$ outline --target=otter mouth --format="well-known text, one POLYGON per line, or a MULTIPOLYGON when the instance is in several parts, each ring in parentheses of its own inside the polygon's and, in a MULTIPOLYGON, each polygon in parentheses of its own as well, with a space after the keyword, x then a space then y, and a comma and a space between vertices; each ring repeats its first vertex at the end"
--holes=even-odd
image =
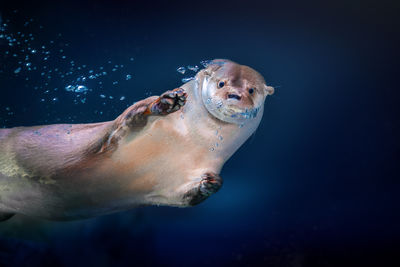
POLYGON ((228 99, 235 99, 239 101, 241 100, 241 96, 234 94, 228 94, 228 99))
POLYGON ((243 124, 246 120, 256 118, 260 107, 240 107, 240 103, 241 97, 235 94, 228 94, 227 97, 227 103, 221 99, 215 99, 209 98, 205 101, 205 105, 208 111, 215 117, 223 121, 233 123, 239 124, 243 124))

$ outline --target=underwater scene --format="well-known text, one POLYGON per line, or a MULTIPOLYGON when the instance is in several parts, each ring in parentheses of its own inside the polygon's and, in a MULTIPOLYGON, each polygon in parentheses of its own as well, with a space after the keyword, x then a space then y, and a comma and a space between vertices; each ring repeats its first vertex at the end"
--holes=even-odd
POLYGON ((200 1, 1 1, 0 10, 0 266, 332 266, 399 266, 398 247, 400 236, 399 224, 400 96, 397 76, 400 41, 399 4, 391 1, 376 3, 372 1, 200 1))

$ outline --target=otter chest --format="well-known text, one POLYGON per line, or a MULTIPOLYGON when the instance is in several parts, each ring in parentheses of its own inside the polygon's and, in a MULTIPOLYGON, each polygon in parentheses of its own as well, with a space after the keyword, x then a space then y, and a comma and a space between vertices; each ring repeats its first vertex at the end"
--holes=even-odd
MULTIPOLYGON (((183 120, 173 120, 176 118, 161 118, 150 122, 144 129, 125 141, 125 143, 120 144, 118 149, 112 156, 111 164, 115 175, 119 176, 123 176, 130 179, 138 177, 147 177, 147 180, 156 180, 162 176, 176 176, 177 180, 181 180, 197 169, 201 169, 205 166, 210 166, 210 159, 207 148, 200 145, 193 141, 188 134, 188 130, 183 120)), ((106 169, 110 169, 108 165, 106 169)))

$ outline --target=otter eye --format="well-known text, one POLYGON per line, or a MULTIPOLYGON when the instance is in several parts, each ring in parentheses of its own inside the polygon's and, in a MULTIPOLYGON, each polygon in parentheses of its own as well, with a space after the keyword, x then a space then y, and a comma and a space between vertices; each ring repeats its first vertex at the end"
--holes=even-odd
POLYGON ((255 90, 253 89, 255 88, 251 88, 247 91, 251 94, 253 94, 255 90))
POLYGON ((221 81, 218 83, 218 87, 221 88, 225 85, 225 82, 221 81))

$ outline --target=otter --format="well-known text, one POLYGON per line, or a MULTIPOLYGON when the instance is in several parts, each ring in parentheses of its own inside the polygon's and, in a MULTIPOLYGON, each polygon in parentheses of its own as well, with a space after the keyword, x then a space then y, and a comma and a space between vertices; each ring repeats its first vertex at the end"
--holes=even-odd
POLYGON ((158 96, 149 97, 132 105, 113 121, 85 124, 62 124, 28 127, 19 127, 0 130, 0 220, 7 220, 15 214, 21 214, 51 220, 73 220, 103 215, 144 205, 161 205, 181 207, 192 206, 198 204, 220 189, 223 181, 219 174, 224 164, 233 154, 252 134, 257 128, 263 115, 264 103, 267 96, 273 94, 274 88, 266 85, 264 78, 252 68, 227 60, 213 60, 190 81, 175 89, 158 96))

